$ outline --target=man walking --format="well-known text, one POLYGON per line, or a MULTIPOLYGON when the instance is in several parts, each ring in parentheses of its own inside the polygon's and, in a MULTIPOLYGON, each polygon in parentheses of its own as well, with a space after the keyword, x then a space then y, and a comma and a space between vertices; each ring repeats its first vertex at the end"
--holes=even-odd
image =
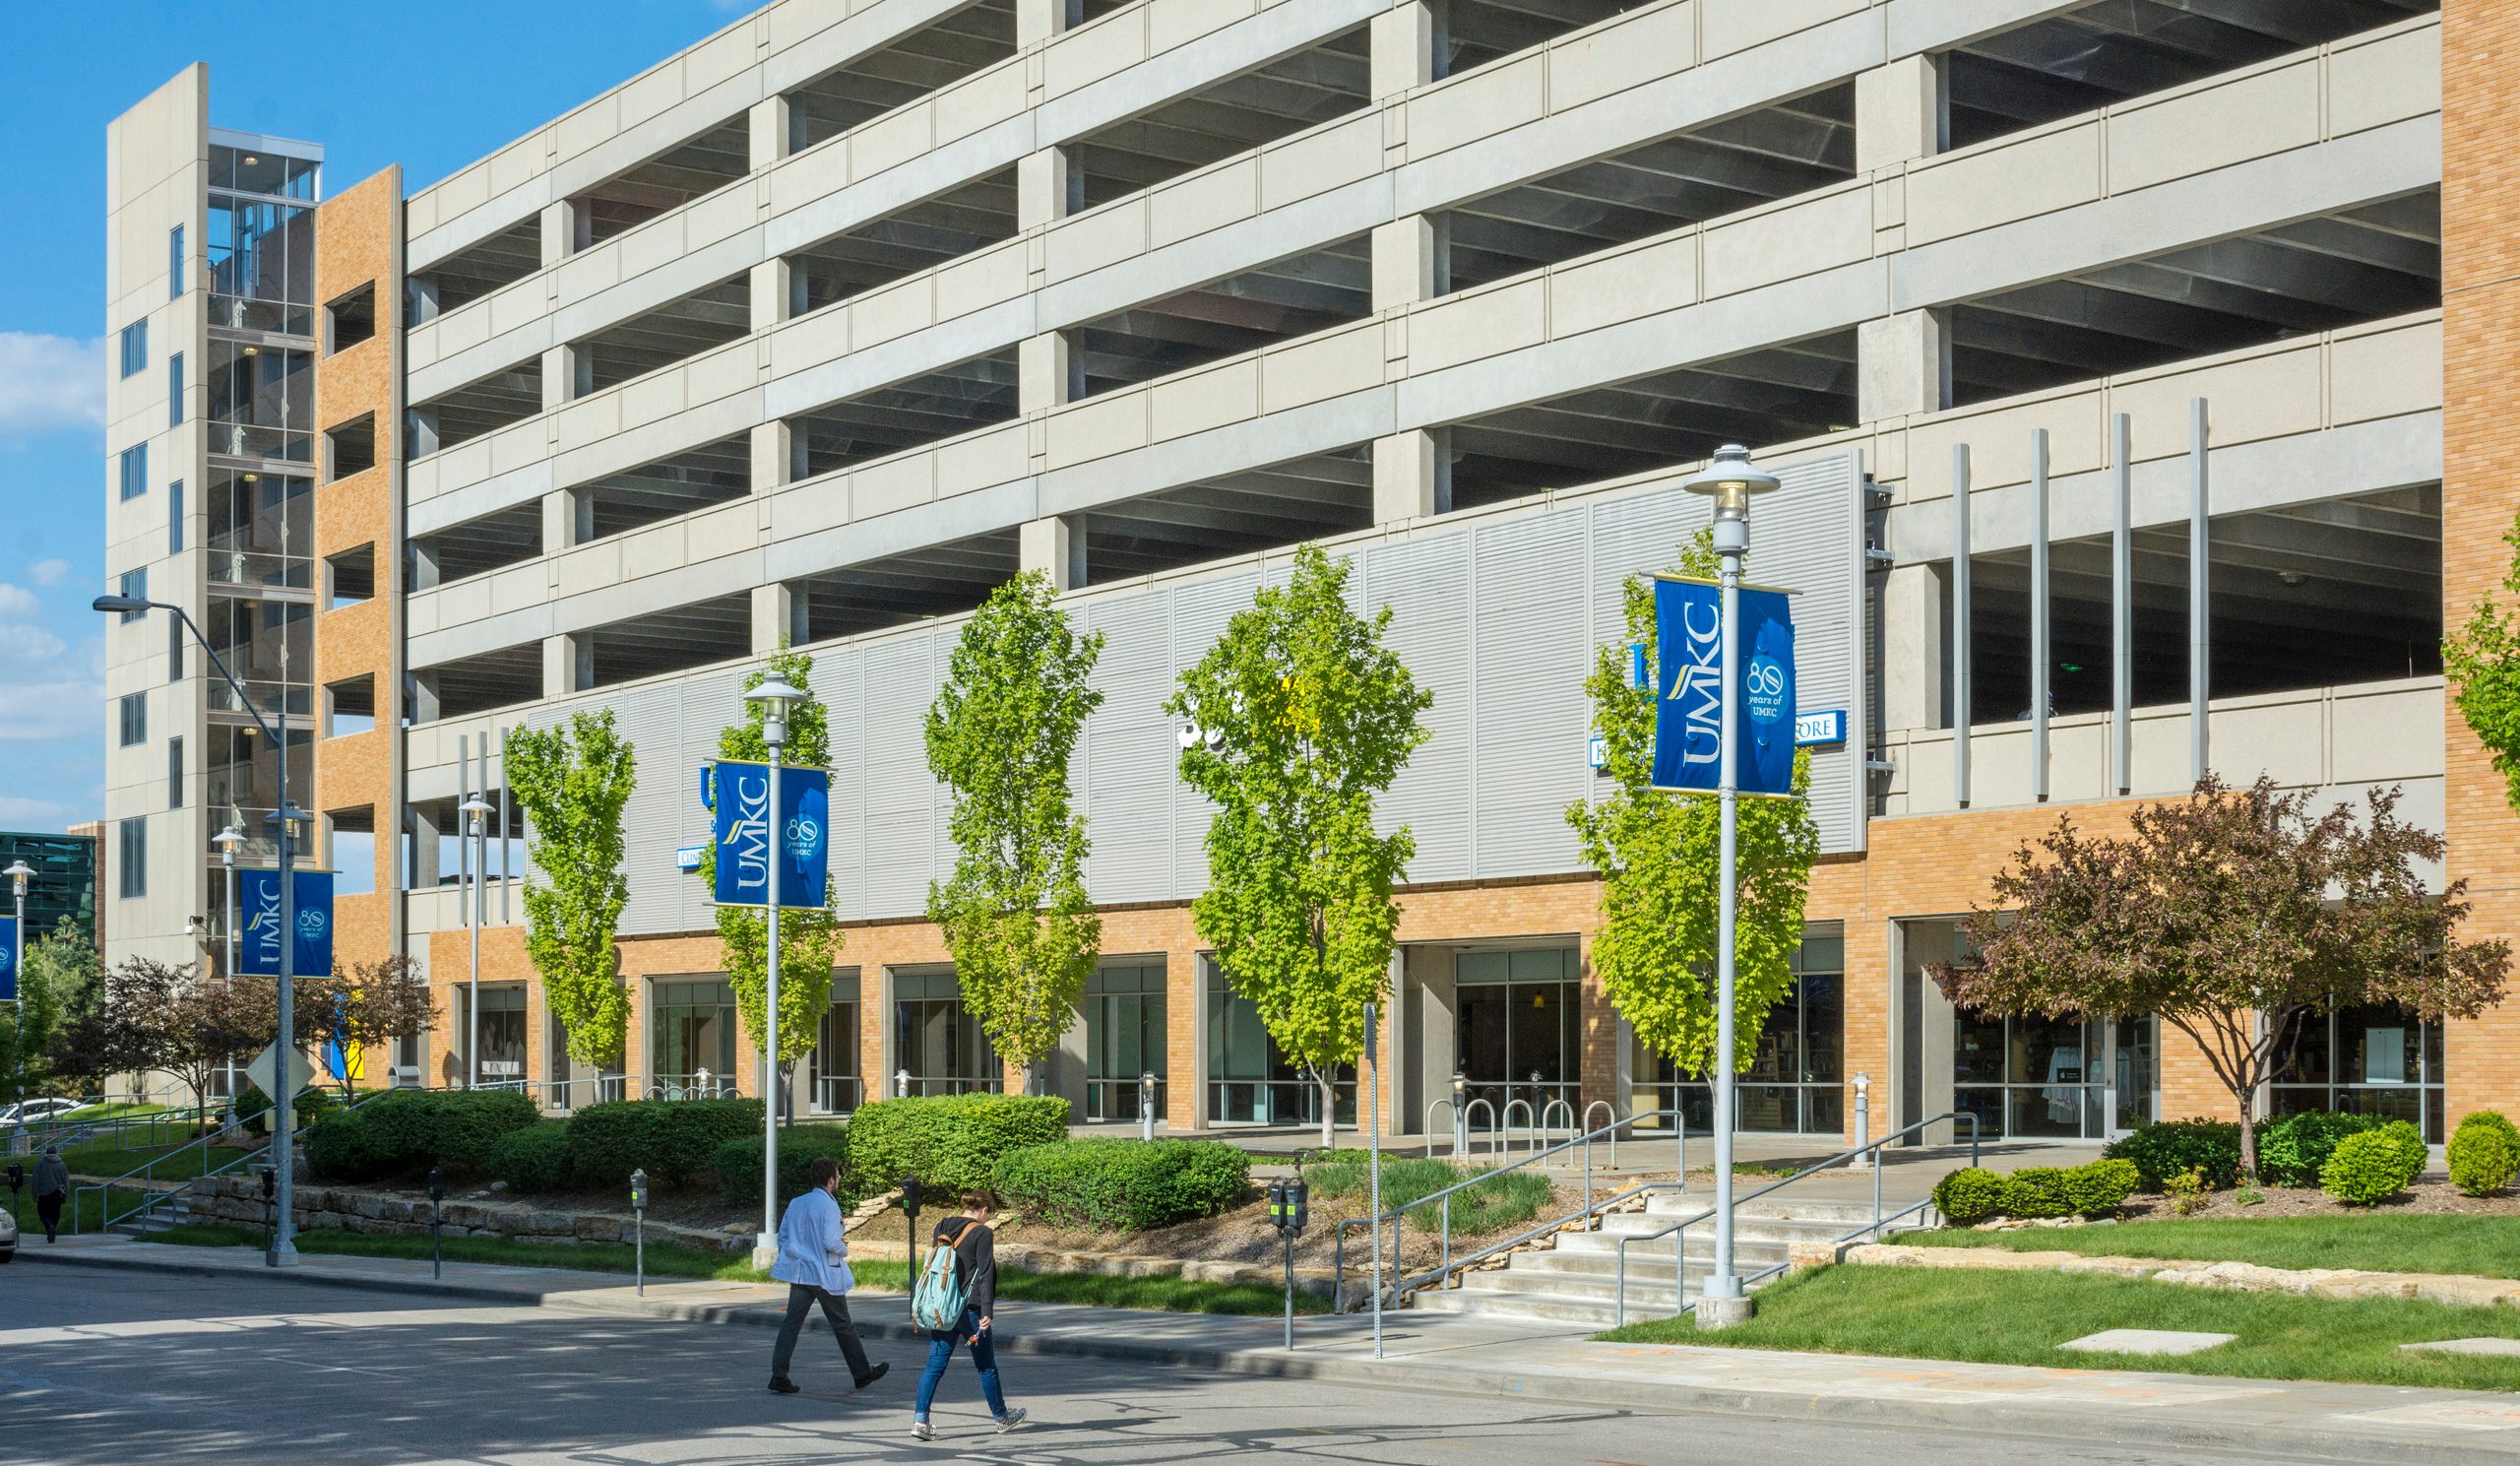
POLYGON ((56 1145, 47 1145, 33 1172, 33 1188, 38 1216, 44 1229, 47 1243, 57 1242, 57 1232, 69 1186, 69 1173, 56 1145))
POLYGON ((779 1253, 770 1272, 773 1279, 790 1284, 786 1315, 775 1346, 769 1390, 784 1395, 800 1391, 788 1374, 794 1349, 810 1310, 817 1305, 831 1325, 858 1389, 866 1388, 889 1371, 889 1364, 870 1365, 849 1313, 845 1296, 853 1286, 836 1192, 839 1179, 839 1165, 829 1157, 816 1157, 809 1169, 811 1187, 788 1204, 779 1230, 779 1253))

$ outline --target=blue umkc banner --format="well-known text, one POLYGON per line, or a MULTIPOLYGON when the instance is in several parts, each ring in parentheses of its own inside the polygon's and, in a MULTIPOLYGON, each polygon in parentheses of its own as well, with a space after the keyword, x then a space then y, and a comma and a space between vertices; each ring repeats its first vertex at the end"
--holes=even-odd
POLYGON ((16 1001, 19 996, 18 973, 21 955, 19 940, 18 923, 14 917, 0 919, 0 1002, 16 1001))
MULTIPOLYGON (((269 868, 238 871, 238 896, 245 918, 240 936, 236 970, 241 975, 278 977, 280 970, 282 931, 280 873, 269 868)), ((333 873, 326 871, 293 870, 295 926, 292 971, 294 977, 326 976, 333 970, 333 873)))
POLYGON ((714 786, 710 793, 716 858, 714 900, 722 906, 766 907, 772 905, 771 880, 774 869, 778 876, 777 904, 786 909, 825 907, 829 856, 828 774, 820 769, 784 767, 780 770, 781 808, 775 821, 770 813, 770 765, 758 763, 722 761, 714 765, 714 786))
MULTIPOLYGON (((1719 791, 1724 676, 1719 587, 1713 581, 1660 576, 1656 584, 1657 659, 1657 711, 1654 770, 1656 789, 1710 795, 1719 791)), ((1796 672, 1789 594, 1779 590, 1744 588, 1737 591, 1740 694, 1736 727, 1736 787, 1743 796, 1791 797, 1796 736, 1796 672)))

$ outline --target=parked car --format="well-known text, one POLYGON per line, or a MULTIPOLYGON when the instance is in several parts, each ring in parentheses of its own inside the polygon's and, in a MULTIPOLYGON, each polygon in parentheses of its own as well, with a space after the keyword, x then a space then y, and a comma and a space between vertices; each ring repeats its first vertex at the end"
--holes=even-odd
POLYGON ((13 1214, 5 1209, 0 1209, 0 1265, 14 1260, 19 1243, 19 1227, 13 1214))
POLYGON ((82 1101, 59 1098, 37 1098, 0 1109, 0 1128, 42 1123, 85 1108, 82 1101))

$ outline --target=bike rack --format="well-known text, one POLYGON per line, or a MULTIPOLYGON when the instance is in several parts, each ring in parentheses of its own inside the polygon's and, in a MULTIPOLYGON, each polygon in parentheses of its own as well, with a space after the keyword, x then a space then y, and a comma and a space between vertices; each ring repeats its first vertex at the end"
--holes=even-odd
POLYGON ((1534 1136, 1534 1154, 1538 1155, 1542 1143, 1539 1136, 1533 1109, 1529 1102, 1517 1099, 1508 1101, 1503 1110, 1501 1127, 1504 1145, 1510 1146, 1510 1117, 1518 1107, 1525 1114, 1528 1125, 1534 1136))
POLYGON ((1562 1110, 1565 1114, 1569 1140, 1574 1140, 1579 1133, 1576 1115, 1572 1103, 1560 1097, 1551 1099, 1541 1110, 1540 1125, 1543 1135, 1546 1135, 1550 1116, 1562 1110))
MULTIPOLYGON (((1617 1165, 1617 1128, 1619 1123, 1616 1107, 1607 1101, 1597 1100, 1586 1107, 1579 1126, 1583 1133, 1596 1133, 1591 1120, 1594 1111, 1599 1110, 1607 1113, 1611 1123, 1607 1138, 1609 1149, 1609 1165, 1614 1171, 1617 1165)), ((1681 1180, 1685 1179, 1683 1171, 1681 1180)))
MULTIPOLYGON (((1424 1156, 1431 1159, 1434 1134, 1433 1118, 1437 1109, 1452 1109, 1455 1103, 1448 1097, 1439 1097, 1427 1106, 1423 1119, 1425 1142, 1424 1156)), ((1457 1125, 1460 1120, 1460 1114, 1456 1112, 1455 1117, 1457 1125)))
MULTIPOLYGON (((1496 1127, 1496 1111, 1484 1098, 1471 1100, 1462 1110, 1463 1123, 1466 1136, 1475 1137, 1470 1117, 1472 1112, 1485 1110, 1490 1116, 1492 1140, 1491 1153, 1501 1154, 1501 1130, 1496 1127)), ((1464 1150, 1469 1151, 1470 1146, 1467 1142, 1464 1150)))

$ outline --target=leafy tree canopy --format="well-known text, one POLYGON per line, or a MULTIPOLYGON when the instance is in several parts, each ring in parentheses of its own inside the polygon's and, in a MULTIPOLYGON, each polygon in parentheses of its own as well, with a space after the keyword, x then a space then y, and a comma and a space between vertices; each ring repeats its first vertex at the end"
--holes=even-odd
POLYGON ((527 955, 541 976, 552 1011, 564 1025, 568 1051, 578 1061, 617 1073, 625 1052, 629 996, 619 978, 615 935, 629 896, 625 867, 624 809, 636 786, 636 750, 618 733, 610 709, 576 712, 560 729, 511 731, 506 746, 505 769, 532 835, 528 855, 540 876, 524 884, 527 955))
MULTIPOLYGON (((2445 669, 2462 717, 2491 756, 2493 767, 2506 778, 2506 800, 2520 809, 2520 621, 2488 596, 2480 598, 2465 626, 2445 639, 2442 649, 2445 669)), ((2520 517, 2503 536, 2514 554, 2501 583, 2505 594, 2520 599, 2520 517)))

